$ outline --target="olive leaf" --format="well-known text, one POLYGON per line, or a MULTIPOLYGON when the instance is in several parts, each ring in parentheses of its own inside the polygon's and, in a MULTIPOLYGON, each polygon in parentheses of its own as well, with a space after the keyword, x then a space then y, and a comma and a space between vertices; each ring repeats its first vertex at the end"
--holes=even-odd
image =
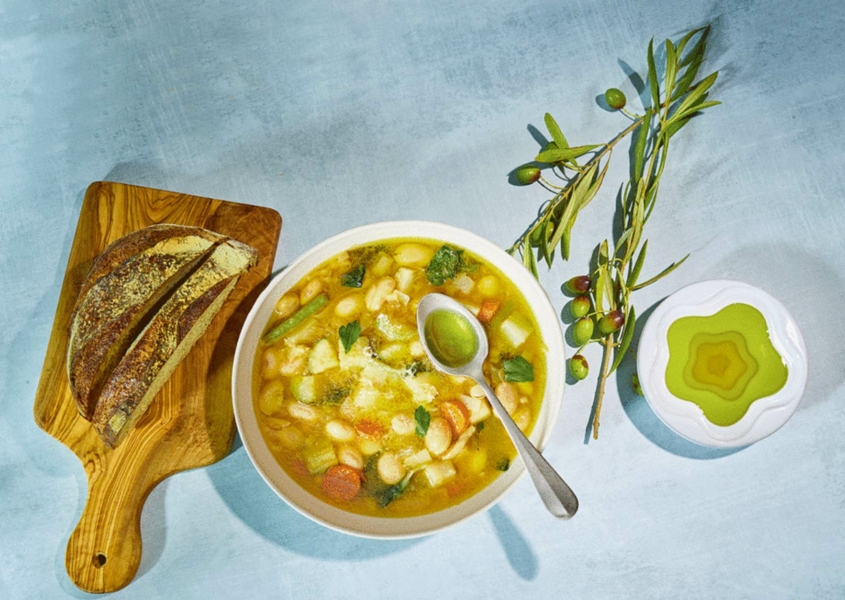
POLYGON ((631 343, 635 329, 636 323, 636 315, 634 307, 631 306, 626 317, 621 340, 616 352, 614 361, 610 368, 608 375, 612 374, 618 367, 621 363, 631 343))
POLYGON ((652 114, 652 110, 646 110, 644 117, 637 131, 637 134, 634 151, 634 166, 633 177, 635 181, 641 179, 644 162, 646 144, 649 137, 652 114))
POLYGON ((658 81, 653 49, 653 38, 649 43, 647 56, 648 66, 648 78, 653 102, 652 107, 654 110, 658 110, 660 106, 660 102, 659 85, 658 81))
POLYGON ((575 147, 561 148, 545 150, 537 155, 534 160, 545 163, 553 163, 564 162, 582 156, 601 145, 585 145, 575 147))
POLYGON ((558 149, 565 149, 569 147, 569 145, 559 126, 550 113, 546 113, 544 118, 545 124, 554 142, 558 149))
POLYGON ((638 278, 643 266, 645 259, 648 246, 648 240, 645 240, 641 248, 640 252, 626 281, 626 286, 629 288, 633 288, 636 284, 638 278))
POLYGON ((642 283, 632 286, 631 289, 633 291, 639 290, 652 284, 666 276, 683 264, 690 255, 688 253, 686 256, 676 263, 674 263, 662 271, 657 275, 646 281, 642 283))

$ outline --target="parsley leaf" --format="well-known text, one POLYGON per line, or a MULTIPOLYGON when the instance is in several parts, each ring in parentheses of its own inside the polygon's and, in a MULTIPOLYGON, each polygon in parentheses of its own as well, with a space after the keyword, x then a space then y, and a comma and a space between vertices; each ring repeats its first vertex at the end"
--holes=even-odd
POLYGON ((418 406, 414 413, 416 424, 415 433, 419 438, 424 438, 429 428, 431 416, 429 412, 422 406, 418 406))
POLYGON ((388 488, 378 495, 377 502, 383 508, 385 507, 404 493, 408 486, 411 478, 414 472, 412 471, 405 476, 400 482, 388 488))
POLYGON ((508 458, 503 458, 496 464, 495 468, 500 471, 505 472, 509 469, 510 463, 510 459, 508 458))
POLYGON ((362 262, 353 268, 348 272, 340 276, 341 285, 345 287, 357 288, 361 288, 366 269, 366 267, 362 262))
POLYGON ((447 279, 454 278, 458 272, 462 263, 461 256, 464 251, 454 249, 447 245, 442 245, 433 256, 425 272, 426 279, 433 285, 438 286, 444 284, 447 279))
POLYGON ((505 361, 503 365, 504 371, 504 379, 509 382, 534 382, 534 373, 533 366, 525 359, 521 356, 517 356, 505 361))
POLYGON ((344 325, 339 328, 339 338, 342 343, 346 353, 348 353, 361 334, 361 328, 359 323, 357 320, 344 325))

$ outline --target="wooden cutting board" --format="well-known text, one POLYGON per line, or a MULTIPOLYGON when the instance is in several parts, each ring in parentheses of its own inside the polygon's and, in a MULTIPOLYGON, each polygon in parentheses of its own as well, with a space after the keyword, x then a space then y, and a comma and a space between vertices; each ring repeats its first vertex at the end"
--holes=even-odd
POLYGON ((67 545, 65 566, 73 584, 88 592, 100 593, 118 590, 133 580, 141 560, 140 516, 148 494, 161 480, 180 471, 205 466, 222 459, 229 452, 235 433, 230 383, 234 351, 241 326, 255 299, 269 280, 281 228, 281 216, 272 209, 110 182, 91 183, 82 206, 35 401, 34 414, 37 425, 71 449, 80 458, 88 477, 88 497, 82 516, 67 545), (135 230, 158 222, 198 226, 224 234, 258 249, 260 262, 243 276, 207 330, 172 375, 139 423, 114 451, 105 446, 90 424, 79 415, 69 389, 65 365, 70 315, 83 280, 94 258, 110 243, 135 230))

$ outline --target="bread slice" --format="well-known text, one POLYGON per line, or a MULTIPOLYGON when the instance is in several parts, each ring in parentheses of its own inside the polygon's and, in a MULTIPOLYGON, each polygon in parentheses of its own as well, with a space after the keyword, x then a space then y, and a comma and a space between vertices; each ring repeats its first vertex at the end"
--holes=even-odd
POLYGON ((94 261, 85 279, 71 318, 67 363, 67 372, 72 392, 80 414, 88 420, 92 419, 95 403, 107 375, 112 371, 158 305, 210 254, 215 246, 229 238, 201 228, 166 224, 148 227, 129 234, 110 245, 94 261))
POLYGON ((106 382, 94 409, 92 424, 108 447, 116 447, 147 409, 163 385, 200 336, 205 332, 212 319, 236 284, 240 275, 257 262, 257 251, 234 240, 229 239, 215 247, 210 256, 173 292, 129 348, 106 382))

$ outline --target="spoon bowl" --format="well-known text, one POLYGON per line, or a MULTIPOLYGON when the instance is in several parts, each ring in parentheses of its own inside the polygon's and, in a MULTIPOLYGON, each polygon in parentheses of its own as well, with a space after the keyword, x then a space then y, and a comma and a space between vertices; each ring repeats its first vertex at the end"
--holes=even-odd
MULTIPOLYGON (((464 306, 450 297, 442 294, 433 293, 425 296, 420 300, 417 310, 417 327, 427 356, 435 367, 446 374, 472 378, 480 385, 491 404, 496 415, 500 419, 524 463, 545 506, 555 517, 569 519, 578 511, 578 500, 572 490, 531 443, 513 420, 485 379, 482 368, 487 356, 489 347, 485 330, 475 316, 464 306), (430 316, 439 311, 448 311, 457 315, 468 323, 475 338, 475 352, 456 363, 446 364, 442 361, 443 353, 438 351, 436 340, 432 340, 428 326, 430 316)), ((462 340, 448 340, 453 346, 462 340)), ((458 348, 454 350, 459 356, 462 349, 458 348)))

